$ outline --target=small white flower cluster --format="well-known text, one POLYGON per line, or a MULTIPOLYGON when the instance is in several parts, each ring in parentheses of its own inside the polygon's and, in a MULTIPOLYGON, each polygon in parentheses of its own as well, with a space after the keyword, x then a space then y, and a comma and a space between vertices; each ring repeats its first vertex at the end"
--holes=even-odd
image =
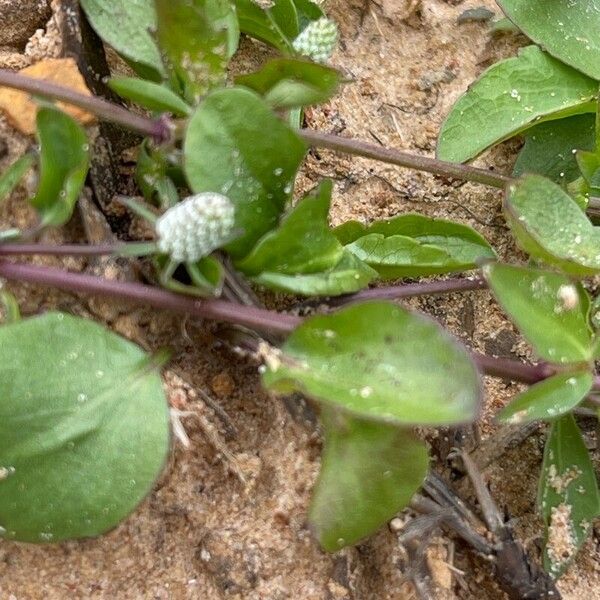
POLYGON ((306 56, 319 63, 326 63, 333 53, 337 45, 338 39, 338 28, 336 22, 324 17, 310 23, 298 36, 293 42, 294 49, 301 55, 306 56))
POLYGON ((231 201, 226 197, 220 194, 211 192, 205 192, 187 198, 167 211, 156 222, 156 232, 158 236, 158 247, 161 252, 170 256, 172 260, 182 263, 187 262, 193 263, 208 255, 228 241, 231 235, 234 225, 235 208, 231 201))

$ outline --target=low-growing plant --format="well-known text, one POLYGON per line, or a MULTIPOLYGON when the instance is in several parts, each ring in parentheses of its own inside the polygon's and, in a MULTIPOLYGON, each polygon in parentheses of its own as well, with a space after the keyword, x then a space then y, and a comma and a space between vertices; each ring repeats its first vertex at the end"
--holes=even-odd
MULTIPOLYGON (((99 98, 1 70, 0 83, 44 98, 37 113, 38 150, 21 157, 0 178, 1 201, 33 166, 39 171, 37 190, 30 201, 40 217, 36 231, 0 231, 0 278, 53 286, 64 290, 119 298, 246 327, 233 336, 260 359, 264 387, 281 394, 299 392, 313 402, 325 438, 321 471, 308 516, 322 548, 333 551, 362 540, 409 504, 428 476, 428 449, 413 428, 457 426, 477 419, 482 396, 482 373, 531 384, 497 415, 500 423, 550 422, 539 488, 539 507, 546 526, 545 567, 554 579, 563 573, 587 537, 600 510, 597 479, 574 414, 579 406, 597 411, 600 382, 594 362, 599 355, 597 301, 585 288, 585 278, 600 273, 600 235, 593 222, 600 185, 600 144, 596 122, 600 48, 592 36, 599 12, 597 1, 533 3, 528 0, 502 0, 504 12, 536 44, 489 68, 456 103, 440 132, 437 160, 301 128, 303 108, 331 98, 346 78, 326 64, 338 40, 336 25, 311 0, 80 0, 92 27, 140 77, 113 77, 108 83, 113 92, 147 110, 144 116, 99 98), (310 147, 327 148, 503 189, 505 219, 519 246, 530 256, 530 265, 504 264, 479 232, 459 223, 409 213, 367 224, 351 221, 331 229, 328 219, 333 184, 327 180, 293 203, 295 177, 310 147), (61 100, 142 135, 135 179, 143 199, 125 198, 120 201, 151 224, 156 238, 105 246, 29 243, 43 229, 68 222, 84 186, 91 159, 85 129, 51 102, 61 100), (469 351, 436 322, 390 301, 397 298, 471 290, 487 287, 539 357, 537 365, 495 358, 469 351), (121 282, 6 259, 26 254, 145 256, 153 271, 151 284, 121 282), (304 318, 250 304, 249 285, 300 296, 336 299, 337 309, 304 318), (511 177, 462 163, 516 134, 526 137, 511 177), (240 32, 272 46, 280 53, 255 72, 231 75, 227 67, 237 48, 240 32), (476 271, 481 274, 413 284, 367 287, 373 283, 476 271)), ((2 290, 5 322, 0 328, 0 534, 10 541, 45 542, 98 535, 118 524, 144 498, 163 467, 169 444, 169 414, 157 370, 162 363, 99 324, 57 312, 21 320, 14 298, 2 290)))

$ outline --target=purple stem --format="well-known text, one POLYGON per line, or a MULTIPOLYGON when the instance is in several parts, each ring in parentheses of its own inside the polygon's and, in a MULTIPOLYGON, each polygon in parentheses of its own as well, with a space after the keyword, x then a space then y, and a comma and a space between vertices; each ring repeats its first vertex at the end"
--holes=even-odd
POLYGON ((519 381, 524 383, 533 384, 548 378, 556 373, 556 368, 548 363, 540 363, 532 365, 513 360, 492 357, 473 352, 470 355, 480 371, 491 376, 506 380, 519 381))
MULTIPOLYGON (((118 298, 161 309, 169 310, 203 318, 237 324, 260 330, 267 330, 288 335, 305 320, 301 317, 216 299, 196 299, 144 284, 116 281, 85 274, 74 273, 55 268, 19 263, 0 261, 0 277, 17 281, 53 287, 69 292, 91 294, 118 298)), ((485 374, 503 379, 533 384, 554 375, 557 371, 552 365, 545 363, 530 365, 518 361, 491 357, 476 353, 471 353, 472 358, 480 371, 485 374)), ((600 377, 595 377, 594 390, 600 390, 600 377)))
POLYGON ((115 254, 122 250, 127 248, 127 243, 119 244, 89 245, 83 244, 66 244, 62 245, 40 244, 17 244, 0 244, 0 256, 37 255, 64 256, 99 256, 115 254))
POLYGON ((92 95, 86 95, 71 89, 45 80, 28 77, 5 69, 0 69, 0 86, 17 89, 34 95, 57 100, 79 107, 97 116, 101 119, 119 124, 126 128, 152 138, 158 143, 168 142, 172 135, 172 130, 170 125, 164 118, 152 119, 136 114, 118 105, 92 95))
POLYGON ((439 280, 422 283, 408 284, 376 288, 367 289, 354 294, 331 299, 328 303, 332 306, 339 306, 352 303, 370 300, 395 299, 409 298, 417 296, 443 294, 483 289, 487 288, 487 284, 484 279, 477 277, 469 278, 439 280))
POLYGON ((418 155, 380 146, 362 141, 310 130, 304 129, 298 132, 308 144, 313 147, 325 148, 344 153, 373 159, 378 161, 427 172, 451 178, 470 181, 497 188, 503 189, 513 180, 507 176, 488 170, 457 163, 448 162, 425 156, 418 155))
POLYGON ((281 333, 289 333, 302 322, 299 317, 214 299, 196 299, 144 284, 110 280, 90 275, 69 272, 55 268, 0 261, 0 277, 12 280, 54 287, 65 291, 120 298, 156 308, 165 309, 198 317, 242 325, 261 330, 268 330, 281 333))

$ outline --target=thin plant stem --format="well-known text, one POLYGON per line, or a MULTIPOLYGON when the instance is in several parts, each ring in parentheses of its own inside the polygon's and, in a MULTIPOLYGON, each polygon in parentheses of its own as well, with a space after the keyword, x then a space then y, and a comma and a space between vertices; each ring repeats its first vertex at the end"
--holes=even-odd
POLYGON ((513 179, 507 176, 484 169, 413 154, 390 148, 383 147, 362 141, 304 129, 299 132, 303 139, 312 147, 324 148, 347 154, 369 158, 383 162, 427 172, 456 179, 470 181, 496 188, 504 189, 513 179))
POLYGON ((112 297, 162 309, 170 310, 202 318, 243 325, 252 328, 283 333, 289 333, 302 322, 299 317, 253 307, 241 305, 216 299, 196 299, 144 284, 117 281, 80 273, 73 273, 56 268, 0 261, 0 277, 11 280, 54 287, 69 292, 112 297))
POLYGON ((426 295, 435 295, 477 290, 488 288, 485 280, 479 277, 472 278, 458 278, 419 283, 398 285, 368 289, 349 295, 333 298, 328 302, 330 306, 340 306, 353 303, 371 300, 399 299, 416 297, 426 295))
POLYGON ((480 371, 488 375, 502 379, 532 384, 536 383, 554 375, 557 371, 553 365, 546 363, 540 363, 532 365, 509 359, 496 358, 474 352, 470 355, 480 371))
POLYGON ((70 256, 99 256, 117 254, 125 250, 130 245, 126 243, 116 244, 88 245, 84 244, 66 244, 62 245, 44 244, 34 244, 6 243, 0 245, 0 256, 23 256, 27 255, 70 256))
MULTIPOLYGON (((288 334, 304 322, 301 317, 216 299, 196 299, 144 284, 116 281, 90 275, 70 272, 55 268, 28 264, 0 261, 0 277, 10 280, 53 287, 69 292, 112 297, 162 309, 173 311, 203 318, 241 325, 256 329, 288 334)), ((481 372, 499 378, 527 383, 536 383, 557 373, 554 366, 544 363, 529 365, 518 361, 496 358, 472 352, 472 358, 481 372)), ((594 389, 600 389, 600 377, 596 377, 594 389)))
POLYGON ((0 68, 0 86, 17 89, 38 96, 50 99, 59 100, 83 109, 104 120, 119 124, 128 129, 152 138, 159 143, 167 142, 172 136, 172 127, 165 118, 152 119, 136 114, 118 105, 92 95, 86 95, 63 86, 58 85, 48 81, 29 77, 0 68))

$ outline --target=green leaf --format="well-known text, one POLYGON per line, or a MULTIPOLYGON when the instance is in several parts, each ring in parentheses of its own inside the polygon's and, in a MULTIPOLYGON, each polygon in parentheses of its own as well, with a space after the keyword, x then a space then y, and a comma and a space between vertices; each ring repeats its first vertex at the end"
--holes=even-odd
POLYGON ((150 365, 147 355, 135 345, 91 321, 58 313, 48 313, 43 316, 0 327, 0 465, 5 476, 0 479, 0 530, 7 539, 38 543, 99 535, 113 528, 133 510, 149 491, 164 465, 169 443, 169 416, 160 376, 150 365))
POLYGON ((190 186, 194 193, 208 191, 219 192, 229 197, 236 207, 236 227, 243 231, 242 235, 226 247, 234 258, 241 258, 249 252, 261 236, 274 227, 291 196, 294 178, 305 153, 305 144, 292 129, 280 120, 254 92, 240 87, 214 91, 203 102, 190 120, 184 145, 184 169, 190 186))
POLYGON ((238 18, 241 32, 264 42, 284 52, 290 50, 290 43, 299 33, 298 14, 292 0, 275 0, 272 8, 268 10, 263 10, 252 0, 235 0, 238 18))
POLYGON ((554 578, 558 578, 565 570, 574 558, 591 531, 592 520, 600 514, 600 497, 593 465, 581 434, 572 414, 568 414, 555 421, 551 427, 546 443, 537 501, 546 527, 546 542, 544 550, 544 566, 554 578))
POLYGON ((141 66, 143 73, 153 79, 157 79, 164 74, 164 69, 158 48, 152 36, 152 32, 156 30, 156 14, 153 0, 81 0, 81 4, 91 25, 103 40, 136 66, 141 66))
POLYGON ((174 89, 180 89, 188 102, 197 105, 203 96, 212 89, 221 86, 225 82, 228 60, 235 51, 239 36, 238 22, 230 0, 155 0, 158 22, 157 37, 174 89))
POLYGON ((544 420, 553 419, 566 413, 573 409, 585 398, 592 388, 594 379, 591 373, 586 371, 558 374, 531 386, 500 412, 498 417, 501 421, 514 424, 519 424, 537 420, 544 420))
POLYGON ((254 90, 263 96, 268 104, 274 108, 286 109, 325 102, 336 93, 341 81, 341 74, 337 71, 326 66, 298 59, 279 58, 270 61, 264 65, 260 71, 237 77, 236 83, 254 90))
POLYGON ((377 277, 377 272, 351 253, 344 250, 338 263, 330 269, 321 272, 301 274, 289 274, 265 271, 253 277, 253 281, 258 284, 274 290, 307 296, 334 296, 356 292, 364 288, 377 277))
POLYGON ((336 406, 360 417, 399 424, 442 425, 469 421, 476 415, 481 393, 478 373, 466 350, 440 326, 424 316, 413 314, 390 302, 369 302, 351 306, 332 314, 312 317, 299 326, 285 342, 280 359, 269 366, 262 379, 267 386, 284 393, 297 390, 328 406, 336 406))
POLYGON ((36 158, 34 154, 29 153, 22 156, 6 169, 0 176, 0 203, 6 199, 16 187, 30 168, 35 164, 36 158))
POLYGON ((576 157, 578 166, 580 170, 584 180, 587 185, 587 191, 589 195, 597 197, 600 193, 600 150, 596 149, 593 151, 578 150, 576 157))
POLYGON ((86 179, 89 166, 89 150, 87 137, 84 129, 72 118, 60 110, 50 107, 41 107, 37 115, 37 133, 40 146, 40 179, 37 193, 31 200, 32 205, 38 210, 44 226, 58 226, 67 222, 70 218, 86 179))
POLYGON ((410 430, 383 423, 376 423, 349 417, 328 409, 320 416, 323 423, 325 441, 320 475, 314 491, 309 513, 309 520, 322 547, 331 552, 358 542, 375 531, 407 505, 413 495, 423 483, 428 469, 428 458, 426 446, 410 430))
POLYGON ((165 154, 160 148, 155 149, 150 146, 146 140, 140 146, 135 174, 136 181, 145 199, 149 202, 153 202, 157 201, 160 206, 166 210, 178 202, 179 198, 176 186, 167 174, 169 166, 165 154))
POLYGON ((533 46, 521 50, 518 56, 501 61, 487 69, 480 77, 454 105, 442 127, 438 141, 437 156, 441 159, 457 162, 463 162, 475 157, 491 146, 515 135, 541 120, 557 119, 572 115, 595 111, 594 99, 597 95, 597 82, 572 69, 533 46))
POLYGON ((579 176, 579 170, 575 154, 575 149, 592 150, 595 145, 595 114, 585 114, 543 123, 533 127, 525 133, 525 144, 518 157, 512 175, 519 176, 525 173, 533 173, 543 175, 558 183, 571 182, 579 176))
POLYGON ((507 187, 504 203, 504 210, 507 221, 521 248, 535 258, 557 267, 566 272, 578 276, 591 275, 600 271, 600 231, 594 227, 575 201, 558 185, 539 175, 527 175, 507 187))
POLYGON ((310 22, 315 21, 325 16, 325 14, 321 7, 312 0, 292 0, 295 6, 298 14, 299 24, 299 30, 302 31, 310 22))
POLYGON ((7 291, 0 289, 0 306, 2 309, 0 312, 0 323, 14 323, 20 321, 21 317, 19 304, 14 295, 7 291))
POLYGON ((349 221, 337 228, 334 232, 347 249, 372 267, 385 279, 395 279, 403 277, 415 277, 459 271, 476 267, 478 262, 482 260, 495 258, 495 253, 483 237, 467 226, 440 219, 434 219, 415 214, 406 214, 388 220, 378 221, 367 227, 355 221, 349 221))
POLYGON ((164 85, 133 77, 113 77, 108 81, 108 86, 119 95, 126 99, 136 103, 149 110, 160 112, 168 112, 181 117, 188 116, 192 111, 191 107, 187 104, 176 94, 164 85))
POLYGON ((537 353, 542 359, 555 363, 573 363, 590 361, 593 354, 591 334, 586 317, 586 310, 581 310, 586 302, 577 286, 566 276, 556 273, 535 269, 497 263, 485 265, 483 272, 496 299, 532 345, 537 353))
POLYGON ((319 272, 334 267, 341 260, 343 248, 331 231, 328 224, 328 216, 331 198, 332 186, 331 181, 325 181, 316 190, 301 201, 282 221, 278 228, 264 235, 249 255, 242 260, 236 263, 236 267, 248 276, 257 275, 265 271, 293 275, 319 272))
POLYGON ((221 295, 224 279, 224 272, 222 264, 215 258, 211 256, 205 257, 196 263, 187 263, 178 267, 178 278, 174 278, 171 269, 172 265, 168 257, 164 255, 154 256, 154 263, 157 270, 160 274, 160 281, 163 286, 177 293, 200 297, 217 297, 221 295), (189 283, 185 283, 181 280, 186 278, 186 274, 189 279, 189 283))
POLYGON ((544 47, 546 51, 563 62, 596 79, 600 79, 600 42, 594 33, 600 29, 600 14, 597 0, 581 0, 575 1, 563 0, 544 2, 537 2, 529 0, 498 0, 499 5, 510 20, 533 41, 544 47))

